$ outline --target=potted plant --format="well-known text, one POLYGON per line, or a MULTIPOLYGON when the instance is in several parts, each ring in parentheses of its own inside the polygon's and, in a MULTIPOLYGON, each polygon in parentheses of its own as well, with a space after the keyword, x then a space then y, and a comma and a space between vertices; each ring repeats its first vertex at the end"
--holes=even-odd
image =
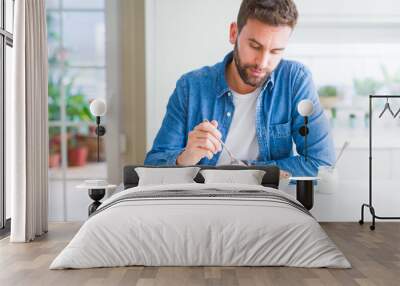
POLYGON ((99 137, 99 147, 97 145, 97 136, 95 132, 95 126, 89 126, 89 135, 84 137, 85 142, 88 147, 88 153, 89 151, 88 157, 88 161, 93 162, 97 162, 97 148, 99 148, 99 160, 104 162, 105 158, 104 147, 104 141, 103 137, 99 137))
MULTIPOLYGON (((66 96, 66 114, 69 121, 77 122, 88 121, 93 121, 93 117, 90 112, 89 105, 84 94, 79 90, 74 92, 73 88, 74 82, 74 78, 65 86, 66 96)), ((88 155, 88 148, 85 143, 85 135, 77 134, 77 130, 73 131, 69 130, 67 135, 68 141, 68 166, 82 166, 86 164, 88 155)), ((53 121, 61 119, 60 112, 60 93, 59 82, 50 77, 49 78, 48 86, 49 96, 48 104, 49 116, 49 120, 53 121)), ((58 142, 57 147, 50 141, 49 158, 49 164, 51 167, 58 166, 61 158, 59 150, 60 142, 58 142)), ((52 138, 51 133, 49 137, 52 138)), ((57 138, 60 139, 58 134, 57 138)))
POLYGON ((338 91, 336 86, 330 85, 323 85, 325 86, 321 86, 318 90, 318 94, 322 105, 325 109, 330 109, 334 108, 338 100, 338 91))
POLYGON ((61 158, 61 154, 58 152, 57 152, 52 148, 50 148, 49 153, 49 168, 56 168, 60 167, 61 158))
POLYGON ((90 111, 89 103, 84 94, 81 90, 74 89, 74 77, 65 85, 66 101, 66 113, 68 120, 76 122, 89 121, 93 122, 94 118, 90 111))
MULTIPOLYGON (((94 122, 94 118, 90 111, 89 103, 84 94, 80 90, 74 91, 73 84, 74 80, 72 78, 71 82, 66 85, 66 92, 67 96, 66 101, 66 110, 67 116, 70 121, 79 122, 94 122)), ((79 147, 85 146, 87 150, 86 152, 87 154, 86 159, 89 161, 97 161, 97 140, 95 135, 90 132, 92 129, 89 125, 88 133, 75 135, 77 136, 77 142, 79 147)))
POLYGON ((88 148, 82 141, 81 135, 74 133, 69 133, 68 136, 68 166, 82 166, 86 165, 87 161, 88 153, 88 148))
POLYGON ((50 126, 49 131, 49 159, 48 157, 49 163, 49 168, 56 168, 60 167, 61 160, 60 135, 56 128, 50 126))
POLYGON ((57 139, 57 137, 52 137, 54 138, 50 139, 49 158, 49 168, 56 168, 60 167, 61 160, 60 147, 59 142, 57 139))
POLYGON ((359 79, 353 79, 353 84, 356 95, 363 96, 368 96, 371 94, 375 94, 383 85, 383 83, 370 77, 365 77, 367 78, 359 79))

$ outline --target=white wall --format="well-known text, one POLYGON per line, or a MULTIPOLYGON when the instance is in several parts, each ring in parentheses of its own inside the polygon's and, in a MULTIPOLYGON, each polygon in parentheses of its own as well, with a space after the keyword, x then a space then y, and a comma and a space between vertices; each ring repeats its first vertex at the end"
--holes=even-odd
MULTIPOLYGON (((232 48, 228 40, 229 24, 236 19, 241 1, 237 0, 146 0, 146 66, 147 150, 151 147, 164 115, 167 101, 173 90, 176 82, 182 74, 205 65, 212 65, 221 60, 226 53, 232 48)), ((357 44, 370 43, 400 43, 400 2, 395 0, 352 0, 326 1, 316 0, 296 0, 300 15, 299 22, 286 55, 295 59, 298 53, 295 45, 307 43, 318 43, 322 44, 337 43, 357 44)), ((350 148, 339 167, 340 186, 334 195, 317 194, 315 207, 313 211, 319 220, 359 220, 360 203, 368 201, 368 134, 361 134, 361 139, 350 148)), ((396 215, 400 197, 395 180, 400 174, 395 167, 400 154, 398 148, 380 146, 376 160, 376 176, 374 194, 378 215, 396 215)), ((338 148, 343 140, 350 139, 353 134, 345 134, 343 138, 337 139, 338 148)))

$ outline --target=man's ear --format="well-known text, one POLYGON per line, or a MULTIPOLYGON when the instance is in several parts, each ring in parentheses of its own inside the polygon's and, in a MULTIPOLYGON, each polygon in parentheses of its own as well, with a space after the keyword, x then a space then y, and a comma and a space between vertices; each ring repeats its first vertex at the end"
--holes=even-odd
POLYGON ((232 22, 230 25, 230 29, 229 38, 230 43, 233 45, 236 43, 238 35, 238 28, 236 22, 232 22))

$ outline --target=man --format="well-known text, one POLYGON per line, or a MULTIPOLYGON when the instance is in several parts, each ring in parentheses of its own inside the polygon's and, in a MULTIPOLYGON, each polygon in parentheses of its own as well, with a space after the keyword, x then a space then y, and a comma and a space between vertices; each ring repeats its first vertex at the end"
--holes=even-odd
POLYGON ((209 165, 230 164, 230 159, 225 148, 221 148, 221 139, 235 157, 254 165, 276 165, 296 176, 315 176, 320 165, 333 165, 335 154, 329 124, 320 105, 310 71, 300 63, 281 59, 297 20, 298 14, 297 9, 292 0, 243 0, 236 23, 230 25, 230 41, 235 49, 226 56, 222 62, 210 67, 205 67, 183 75, 177 83, 176 88, 169 100, 166 114, 152 148, 146 157, 145 164, 154 165, 191 165, 200 164, 209 165), (307 161, 304 156, 304 138, 298 132, 304 121, 297 110, 298 103, 304 99, 312 100, 315 112, 309 117, 309 127, 307 161), (297 155, 293 154, 293 140, 296 146, 297 155))

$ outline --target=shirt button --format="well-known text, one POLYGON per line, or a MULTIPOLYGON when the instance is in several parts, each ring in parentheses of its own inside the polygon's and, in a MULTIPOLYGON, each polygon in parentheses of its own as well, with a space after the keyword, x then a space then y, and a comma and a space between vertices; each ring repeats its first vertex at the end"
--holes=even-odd
POLYGON ((228 96, 231 96, 233 94, 230 92, 228 92, 228 96))
POLYGON ((231 112, 227 112, 227 114, 226 114, 229 118, 231 116, 231 112))

